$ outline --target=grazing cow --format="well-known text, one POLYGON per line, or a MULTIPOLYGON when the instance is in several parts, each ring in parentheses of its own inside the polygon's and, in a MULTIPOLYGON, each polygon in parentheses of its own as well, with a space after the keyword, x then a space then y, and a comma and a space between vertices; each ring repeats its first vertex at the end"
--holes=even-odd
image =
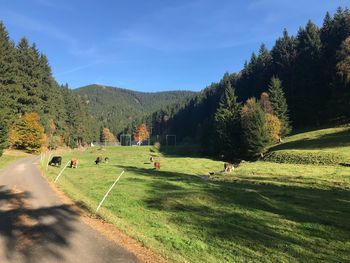
POLYGON ((78 160, 76 159, 72 159, 70 163, 70 168, 77 168, 78 166, 78 160))
POLYGON ((229 172, 233 171, 235 167, 234 166, 233 164, 229 163, 224 163, 224 172, 229 172))
POLYGON ((105 157, 104 160, 104 161, 107 165, 109 161, 109 157, 105 157))
POLYGON ((62 158, 61 156, 54 156, 49 163, 49 165, 54 166, 61 166, 62 158))
POLYGON ((150 159, 149 159, 152 164, 154 161, 154 157, 152 156, 150 156, 150 159))
POLYGON ((161 169, 160 168, 160 162, 159 161, 155 161, 154 164, 154 168, 157 170, 161 169))
POLYGON ((103 158, 102 160, 102 157, 97 157, 95 161, 96 166, 97 165, 102 162, 103 158))

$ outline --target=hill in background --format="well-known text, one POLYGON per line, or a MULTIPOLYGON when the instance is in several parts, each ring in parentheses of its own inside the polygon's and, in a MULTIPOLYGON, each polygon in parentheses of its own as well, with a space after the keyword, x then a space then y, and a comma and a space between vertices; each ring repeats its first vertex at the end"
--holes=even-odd
POLYGON ((171 104, 178 103, 190 97, 197 93, 190 91, 182 91, 148 92, 141 92, 125 89, 94 84, 79 88, 74 90, 76 94, 80 95, 85 102, 89 113, 96 118, 100 126, 107 127, 114 133, 127 132, 131 132, 130 129, 136 121, 155 111, 165 108, 171 104))

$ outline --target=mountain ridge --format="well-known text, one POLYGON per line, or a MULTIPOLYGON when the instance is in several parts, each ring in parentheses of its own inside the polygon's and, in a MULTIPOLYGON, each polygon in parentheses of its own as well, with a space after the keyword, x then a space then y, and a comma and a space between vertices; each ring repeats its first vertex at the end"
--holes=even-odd
POLYGON ((129 133, 136 122, 136 121, 144 117, 148 114, 182 101, 193 96, 198 93, 191 91, 176 90, 170 91, 148 92, 135 91, 128 89, 98 84, 92 84, 74 89, 73 92, 79 95, 83 99, 86 104, 89 114, 95 117, 101 127, 107 127, 115 134, 125 131, 125 129, 130 129, 129 133))

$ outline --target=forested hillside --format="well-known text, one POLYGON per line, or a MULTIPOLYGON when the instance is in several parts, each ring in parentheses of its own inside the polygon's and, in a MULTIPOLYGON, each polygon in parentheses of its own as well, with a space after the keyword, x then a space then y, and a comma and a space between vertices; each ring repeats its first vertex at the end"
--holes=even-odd
POLYGON ((75 93, 81 96, 86 104, 89 114, 95 117, 99 126, 107 127, 115 134, 125 131, 125 132, 130 133, 132 128, 139 119, 143 118, 144 116, 162 108, 166 108, 167 106, 186 99, 194 95, 196 93, 189 91, 173 91, 149 93, 140 92, 124 89, 99 85, 90 85, 73 90, 75 93))
POLYGON ((346 122, 350 120, 350 13, 348 9, 339 8, 333 16, 327 13, 320 28, 310 20, 305 27, 300 27, 296 36, 291 36, 285 29, 281 37, 277 39, 273 47, 269 51, 263 43, 258 54, 252 53, 250 60, 245 63, 242 70, 237 74, 226 74, 219 83, 214 83, 184 104, 176 105, 164 111, 158 111, 148 118, 152 121, 156 132, 177 134, 179 142, 187 137, 201 144, 209 152, 213 152, 214 148, 218 148, 218 133, 215 119, 219 106, 227 103, 224 94, 228 88, 237 97, 237 103, 243 103, 250 97, 260 98, 260 94, 268 91, 271 80, 274 76, 281 81, 281 85, 287 102, 289 114, 283 118, 290 119, 294 128, 314 127, 322 125, 346 122))
POLYGON ((30 44, 26 38, 22 38, 16 45, 10 38, 3 23, 0 23, 0 115, 1 139, 0 144, 15 142, 17 146, 19 142, 18 134, 11 132, 16 130, 16 126, 22 125, 22 117, 26 114, 33 112, 39 114, 40 120, 40 125, 44 127, 45 139, 40 145, 57 143, 62 145, 67 144, 71 146, 76 146, 90 141, 99 136, 99 131, 94 119, 88 115, 85 105, 81 98, 69 89, 68 86, 60 86, 53 77, 47 57, 37 49, 36 44, 30 44))
POLYGON ((33 151, 38 151, 40 147, 54 147, 67 145, 71 147, 88 144, 92 141, 99 141, 102 137, 103 128, 109 128, 115 137, 121 131, 131 132, 133 125, 137 120, 154 111, 192 96, 195 92, 183 91, 177 91, 150 93, 145 93, 96 85, 92 85, 75 90, 69 89, 68 85, 59 85, 53 77, 47 57, 39 51, 35 44, 31 44, 24 36, 16 45, 10 38, 4 24, 0 22, 0 140, 0 151, 5 147, 11 147, 33 151), (35 131, 37 142, 27 136, 35 131), (27 144, 30 139, 32 145, 27 144))

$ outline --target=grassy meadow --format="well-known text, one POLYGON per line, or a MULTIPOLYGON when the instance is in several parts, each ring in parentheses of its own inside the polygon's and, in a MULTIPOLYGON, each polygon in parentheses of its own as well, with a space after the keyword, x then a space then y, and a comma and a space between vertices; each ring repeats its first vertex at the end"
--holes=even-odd
MULTIPOLYGON (((161 163, 161 169, 157 172, 149 162, 151 147, 121 147, 89 148, 84 151, 74 151, 63 154, 63 165, 71 158, 78 158, 80 163, 77 169, 67 168, 57 184, 64 191, 80 205, 93 212, 110 186, 120 173, 126 171, 99 211, 99 215, 126 233, 162 255, 172 262, 350 262, 350 167, 338 165, 280 163, 263 161, 251 162, 244 162, 231 174, 221 174, 223 162, 203 158, 178 156, 159 153, 157 158, 161 163), (111 159, 108 164, 95 165, 94 161, 97 156, 107 156, 111 159), (209 177, 209 172, 216 173, 209 177)), ((295 151, 299 154, 341 154, 343 162, 350 162, 350 130, 344 127, 299 134, 287 138, 284 143, 274 147, 273 151, 286 153, 295 151)), ((54 180, 61 168, 49 167, 46 173, 50 180, 54 180)))

